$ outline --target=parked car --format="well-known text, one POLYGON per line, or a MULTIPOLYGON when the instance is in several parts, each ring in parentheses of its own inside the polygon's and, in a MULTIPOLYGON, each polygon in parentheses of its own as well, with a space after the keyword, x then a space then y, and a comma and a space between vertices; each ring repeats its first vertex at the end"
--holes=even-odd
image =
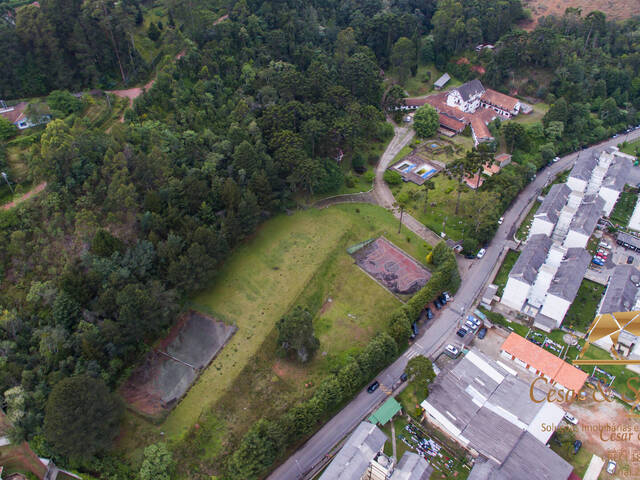
POLYGON ((378 389, 379 385, 380 385, 378 381, 374 381, 372 384, 371 383, 367 389, 368 393, 372 393, 378 389))
POLYGON ((465 336, 468 332, 465 328, 461 328, 455 333, 461 338, 465 336))
POLYGON ((576 425, 578 424, 578 420, 572 415, 567 412, 564 416, 564 420, 574 425, 576 425))
POLYGON ((574 450, 573 449, 573 454, 576 455, 580 449, 582 445, 582 442, 579 440, 575 440, 573 444, 574 450))
POLYGON ((439 310, 442 308, 442 305, 438 299, 436 298, 433 303, 436 309, 439 310))
POLYGON ((560 160, 560 157, 557 156, 553 158, 553 163, 555 163, 560 160))
POLYGON ((473 322, 476 326, 480 326, 481 322, 479 319, 472 315, 468 315, 467 318, 467 320, 473 322))
POLYGON ((445 292, 447 291, 443 292, 443 296, 444 296, 446 301, 448 302, 451 301, 452 297, 450 296, 449 292, 445 292))
POLYGON ((607 243, 605 242, 601 242, 597 245, 600 247, 609 250, 613 247, 607 243))
POLYGON ((425 310, 426 315, 428 320, 431 320, 434 316, 433 312, 432 311, 428 306, 425 310))
POLYGON ((628 256, 626 263, 629 264, 633 264, 634 260, 634 257, 632 256, 628 256))
POLYGON ((478 338, 481 339, 485 338, 487 332, 487 328, 485 327, 484 327, 480 329, 477 335, 478 338))
POLYGON ((503 223, 504 219, 504 217, 500 217, 498 221, 498 224, 501 225, 503 223))
POLYGON ((448 356, 452 358, 457 358, 460 354, 460 350, 452 344, 448 344, 444 349, 444 353, 448 356))
POLYGON ((419 331, 416 322, 413 322, 412 327, 411 325, 412 329, 414 335, 418 335, 419 331))
POLYGON ((473 332, 477 329, 477 325, 472 322, 468 320, 466 320, 465 323, 465 329, 466 327, 469 331, 473 332))
POLYGON ((476 256, 476 258, 481 259, 485 254, 487 249, 481 248, 478 252, 476 256))
POLYGON ((617 463, 613 460, 609 460, 607 464, 606 471, 610 474, 614 474, 616 471, 617 463))
POLYGON ((604 265, 604 261, 603 261, 599 258, 598 257, 594 257, 591 262, 597 265, 602 266, 604 265))
POLYGON ((407 373, 402 373, 401 377, 400 375, 400 380, 403 382, 407 381, 408 377, 407 373))
POLYGON ((447 300, 443 293, 438 298, 438 299, 443 306, 447 304, 447 300))

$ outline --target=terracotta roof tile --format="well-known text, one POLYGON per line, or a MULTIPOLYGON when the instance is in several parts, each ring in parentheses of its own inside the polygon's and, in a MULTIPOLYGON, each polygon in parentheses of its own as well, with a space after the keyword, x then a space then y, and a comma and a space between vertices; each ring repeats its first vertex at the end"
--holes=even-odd
POLYGON ((581 389, 588 376, 588 374, 564 361, 556 356, 515 333, 511 333, 502 345, 501 349, 534 368, 566 388, 571 389, 577 392, 581 389))
POLYGON ((483 166, 483 170, 486 174, 491 175, 499 173, 501 169, 499 163, 495 163, 490 165, 486 163, 483 166))
POLYGON ((504 110, 509 111, 514 110, 519 101, 517 99, 501 93, 497 91, 490 89, 486 89, 481 98, 481 100, 485 102, 496 106, 504 110))
POLYGON ((470 188, 475 189, 480 187, 484 183, 484 179, 480 176, 477 174, 472 175, 474 176, 466 176, 464 180, 464 181, 470 188))
POLYGON ((445 127, 456 132, 460 132, 464 129, 466 124, 464 122, 451 118, 448 116, 443 114, 439 114, 440 125, 445 127))

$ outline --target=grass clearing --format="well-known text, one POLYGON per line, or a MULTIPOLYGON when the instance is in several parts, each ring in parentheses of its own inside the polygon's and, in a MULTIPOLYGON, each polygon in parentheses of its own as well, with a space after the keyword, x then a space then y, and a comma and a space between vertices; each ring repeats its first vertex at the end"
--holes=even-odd
POLYGON ((638 199, 638 193, 637 189, 629 190, 625 189, 621 194, 616 203, 610 217, 611 221, 622 226, 627 226, 632 214, 638 199))
POLYGON ((576 297, 566 315, 563 322, 565 326, 581 332, 585 333, 595 317, 597 307, 605 290, 605 286, 599 284, 589 280, 584 279, 581 284, 576 297))
MULTIPOLYGON (((434 82, 441 77, 444 72, 439 71, 433 64, 419 66, 416 75, 407 79, 404 86, 410 97, 411 96, 421 96, 437 92, 433 86, 434 82)), ((461 85, 462 82, 452 77, 444 87, 445 90, 461 85)))
POLYGON ((623 142, 621 145, 621 151, 630 155, 633 155, 637 157, 640 157, 640 140, 637 140, 633 142, 623 142))
POLYGON ((530 125, 537 122, 541 122, 542 119, 549 109, 549 104, 541 102, 532 105, 533 109, 532 113, 527 115, 521 114, 517 116, 515 120, 519 123, 526 125, 530 125))
POLYGON ((258 418, 281 412, 308 395, 325 375, 341 365, 349 354, 364 345, 384 324, 386 317, 400 302, 357 267, 346 251, 347 247, 365 239, 383 235, 418 260, 422 262, 431 248, 411 232, 397 233, 397 220, 383 208, 365 204, 337 206, 321 210, 311 209, 288 216, 281 215, 265 223, 251 240, 237 249, 221 269, 217 280, 210 288, 194 298, 191 305, 237 326, 239 330, 163 423, 155 426, 131 414, 127 415, 125 430, 119 445, 133 459, 139 458, 145 444, 160 440, 160 430, 171 440, 187 439, 188 450, 185 465, 205 462, 212 471, 233 442, 258 418), (302 366, 278 357, 275 344, 277 320, 296 304, 308 305, 316 313, 315 326, 321 345, 316 357, 307 365, 302 366), (196 422, 202 427, 194 431, 190 429, 196 422))
POLYGON ((462 240, 467 224, 462 211, 463 200, 467 197, 471 196, 475 193, 465 186, 461 192, 460 208, 458 214, 454 213, 457 199, 457 180, 447 178, 444 174, 440 173, 432 177, 436 189, 428 191, 428 207, 424 209, 424 188, 410 182, 391 187, 395 197, 401 192, 407 191, 410 201, 407 210, 413 216, 437 234, 444 231, 447 236, 457 241, 462 240))
POLYGON ((509 250, 506 255, 501 266, 496 275, 493 281, 494 284, 498 286, 497 295, 501 297, 503 293, 505 287, 508 280, 508 276, 516 261, 520 254, 520 252, 513 250, 509 250))

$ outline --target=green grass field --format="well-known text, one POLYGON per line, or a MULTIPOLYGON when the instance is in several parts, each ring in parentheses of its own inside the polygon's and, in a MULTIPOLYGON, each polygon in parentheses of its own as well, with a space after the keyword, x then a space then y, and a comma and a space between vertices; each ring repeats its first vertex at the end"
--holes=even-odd
POLYGON ((636 140, 636 141, 623 144, 624 146, 621 147, 621 151, 623 151, 623 152, 631 155, 640 156, 640 140, 636 140))
POLYGON ((399 300, 360 270, 346 252, 346 247, 381 234, 421 262, 431 248, 405 229, 397 235, 397 220, 383 208, 360 204, 338 206, 321 210, 309 209, 290 216, 283 215, 266 222, 252 239, 235 251, 221 270, 216 283, 193 299, 192 305, 238 326, 239 330, 184 398, 161 425, 155 426, 132 415, 127 416, 125 433, 119 445, 133 458, 138 458, 143 445, 158 439, 160 429, 171 440, 182 440, 196 422, 202 427, 197 432, 187 436, 188 451, 192 462, 206 461, 214 463, 218 455, 224 454, 227 441, 239 438, 257 418, 283 411, 298 400, 307 396, 325 375, 341 365, 349 353, 357 350, 382 328, 389 313, 400 304, 399 300), (305 366, 279 358, 276 351, 276 321, 296 304, 307 305, 316 315, 314 322, 321 345, 316 357, 305 366))
MULTIPOLYGON (((415 76, 408 78, 404 86, 410 96, 420 96, 438 92, 433 87, 433 83, 444 73, 437 70, 435 66, 431 64, 431 65, 420 65, 415 76)), ((461 85, 463 83, 452 77, 450 81, 445 85, 444 90, 461 85)))
POLYGON ((521 123, 526 125, 530 125, 534 123, 542 121, 543 116, 545 115, 549 108, 548 104, 540 102, 532 105, 533 109, 532 113, 527 115, 521 114, 514 118, 519 123, 521 123))
POLYGON ((597 307, 602 297, 605 287, 597 283, 584 279, 581 284, 575 299, 564 318, 563 325, 574 329, 584 333, 593 321, 597 307))
POLYGON ((432 178, 436 188, 428 192, 428 205, 425 212, 424 203, 423 188, 410 182, 391 187, 396 199, 400 192, 406 191, 411 199, 408 208, 409 213, 438 235, 443 229, 447 236, 455 240, 462 240, 466 223, 463 216, 462 207, 465 198, 471 197, 475 193, 465 186, 461 194, 461 206, 457 215, 455 210, 457 195, 457 180, 447 178, 444 174, 441 173, 432 178))
POLYGON ((610 220, 613 222, 623 226, 627 226, 632 214, 638 199, 638 194, 636 190, 632 191, 623 191, 618 199, 610 216, 610 220))

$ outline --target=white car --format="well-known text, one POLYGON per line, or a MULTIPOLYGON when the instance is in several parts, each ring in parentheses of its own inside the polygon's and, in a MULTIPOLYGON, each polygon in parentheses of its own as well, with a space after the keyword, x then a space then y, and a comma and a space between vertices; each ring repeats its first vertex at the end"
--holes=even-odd
POLYGON ((604 242, 601 242, 597 245, 600 247, 604 249, 610 250, 612 248, 611 245, 608 244, 604 242))
POLYGON ((485 255, 486 251, 484 248, 481 248, 478 252, 476 256, 479 260, 480 259, 485 255))
POLYGON ((572 415, 568 413, 565 413, 564 418, 564 420, 574 425, 576 425, 578 424, 578 420, 572 415))
POLYGON ((555 163, 560 160, 560 157, 557 156, 553 158, 553 163, 555 163))
POLYGON ((504 219, 504 217, 500 217, 498 221, 498 224, 501 225, 503 223, 504 219))
POLYGON ((610 474, 614 474, 616 470, 617 465, 615 461, 613 460, 609 460, 607 464, 606 471, 610 474))
POLYGON ((452 358, 457 358, 460 353, 460 350, 453 345, 452 344, 448 344, 445 348, 445 354, 451 357, 452 358))

